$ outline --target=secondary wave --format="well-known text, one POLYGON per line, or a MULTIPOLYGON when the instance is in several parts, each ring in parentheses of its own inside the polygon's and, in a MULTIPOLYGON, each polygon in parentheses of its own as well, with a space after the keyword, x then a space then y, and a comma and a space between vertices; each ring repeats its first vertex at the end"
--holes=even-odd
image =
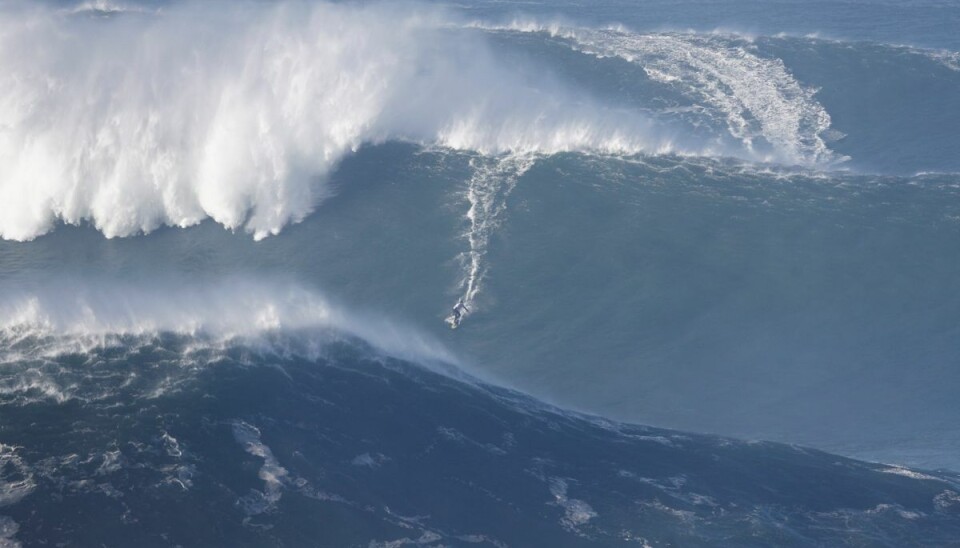
MULTIPOLYGON (((466 215, 467 229, 462 235, 469 245, 469 250, 464 252, 458 257, 464 274, 459 286, 462 292, 458 301, 464 305, 465 309, 462 313, 464 317, 475 312, 477 308, 476 301, 487 273, 487 267, 485 260, 490 239, 499 226, 506 208, 506 200, 519 180, 533 165, 535 158, 528 155, 509 155, 501 158, 491 159, 476 158, 470 163, 475 172, 468 183, 464 198, 469 205, 466 215)), ((459 319, 450 325, 459 325, 459 319)))
POLYGON ((795 164, 834 164, 846 158, 836 156, 828 147, 825 138, 831 126, 831 116, 814 97, 816 90, 801 85, 787 69, 781 60, 762 57, 752 47, 751 41, 739 36, 677 32, 633 33, 621 27, 593 29, 518 21, 505 25, 472 24, 478 28, 493 31, 540 33, 564 40, 573 49, 599 57, 616 57, 641 66, 651 80, 674 87, 700 105, 710 107, 708 114, 722 117, 730 133, 744 144, 747 150, 771 161, 783 161, 795 164), (766 143, 768 147, 765 151, 761 143, 766 143))
POLYGON ((676 33, 636 34, 620 29, 553 28, 535 25, 510 29, 554 33, 578 50, 597 56, 618 56, 641 65, 652 80, 679 88, 711 116, 721 118, 740 146, 718 135, 704 135, 643 109, 613 106, 556 77, 541 61, 494 55, 488 34, 436 7, 388 4, 348 5, 325 3, 178 3, 158 11, 89 1, 72 11, 12 2, 0 8, 0 238, 26 241, 52 230, 57 223, 91 223, 108 237, 143 234, 163 225, 186 227, 210 218, 231 230, 244 229, 259 240, 305 218, 330 192, 325 178, 343 157, 364 144, 398 140, 494 155, 549 154, 568 151, 621 155, 662 154, 739 157, 754 160, 821 166, 838 160, 823 142, 831 118, 813 97, 815 91, 799 84, 779 60, 760 57, 742 40, 676 33))

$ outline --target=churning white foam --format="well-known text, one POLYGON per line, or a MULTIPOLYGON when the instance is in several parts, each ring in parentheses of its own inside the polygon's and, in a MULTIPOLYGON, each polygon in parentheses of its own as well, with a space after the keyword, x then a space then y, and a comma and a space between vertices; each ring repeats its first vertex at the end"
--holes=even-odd
POLYGON ((264 483, 263 491, 253 490, 247 495, 239 499, 238 503, 247 515, 256 515, 274 510, 282 497, 283 489, 289 478, 289 473, 278 461, 270 448, 261 441, 261 433, 259 429, 252 425, 240 420, 233 422, 233 432, 235 440, 242 445, 246 452, 263 460, 263 464, 258 472, 258 476, 264 483))
POLYGON ((88 351, 93 348, 121 344, 129 337, 151 338, 165 333, 193 337, 199 345, 226 345, 236 343, 266 350, 313 357, 321 355, 326 344, 348 337, 361 339, 385 354, 429 365, 435 363, 457 364, 455 357, 438 342, 423 334, 378 315, 351 312, 330 302, 315 291, 291 284, 272 284, 238 279, 220 282, 214 286, 150 283, 140 287, 102 284, 65 285, 32 292, 5 291, 0 298, 0 364, 88 351))
POLYGON ((741 141, 749 152, 758 154, 761 159, 803 165, 830 164, 845 159, 835 155, 824 142, 831 125, 830 115, 814 97, 816 90, 800 85, 780 59, 761 57, 748 37, 716 33, 700 34, 685 32, 634 33, 619 27, 595 29, 542 24, 530 21, 516 21, 509 24, 492 26, 476 23, 472 26, 490 30, 547 34, 567 42, 572 48, 597 57, 617 57, 641 66, 650 79, 673 87, 695 101, 708 112, 722 116, 730 134, 741 141), (773 149, 767 152, 758 147, 762 139, 773 149))
POLYGON ((402 140, 493 154, 579 150, 614 154, 667 153, 713 154, 710 148, 679 141, 675 133, 638 112, 607 107, 548 78, 536 78, 542 70, 500 60, 489 51, 485 36, 458 27, 447 14, 430 6, 386 4, 182 2, 157 11, 127 12, 110 3, 88 3, 81 13, 21 2, 0 4, 0 238, 26 241, 49 231, 58 223, 90 222, 109 237, 146 233, 162 225, 186 227, 210 218, 230 229, 243 229, 260 238, 279 232, 286 224, 304 219, 328 193, 323 179, 344 156, 365 143, 402 140), (93 18, 85 13, 105 9, 116 15, 93 18))

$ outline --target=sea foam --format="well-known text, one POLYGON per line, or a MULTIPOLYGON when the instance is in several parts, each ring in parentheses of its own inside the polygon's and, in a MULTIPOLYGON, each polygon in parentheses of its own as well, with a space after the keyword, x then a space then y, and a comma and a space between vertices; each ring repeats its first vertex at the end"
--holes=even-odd
POLYGON ((780 59, 765 57, 757 52, 752 37, 718 32, 701 34, 690 32, 634 32, 619 26, 603 28, 582 28, 517 19, 506 24, 491 25, 481 22, 470 23, 472 27, 490 31, 544 34, 566 42, 572 49, 601 58, 615 57, 640 66, 651 80, 675 88, 711 115, 722 119, 731 135, 742 142, 748 155, 755 159, 807 166, 836 164, 846 159, 831 152, 826 143, 831 124, 831 116, 815 98, 816 90, 799 83, 780 59))
POLYGON ((117 346, 136 346, 137 339, 147 342, 165 334, 186 337, 199 349, 241 345, 255 350, 311 358, 322 356, 325 347, 330 343, 351 338, 360 340, 385 355, 415 361, 429 367, 433 364, 444 364, 443 371, 460 362, 441 343, 411 327, 377 314, 351 310, 332 302, 314 289, 292 284, 234 278, 219 281, 215 287, 155 281, 140 287, 116 283, 48 284, 41 290, 5 290, 0 297, 0 364, 47 359, 68 354, 83 354, 97 348, 117 346))
POLYGON ((142 234, 164 225, 187 227, 211 218, 229 229, 244 229, 259 239, 278 232, 287 224, 304 219, 329 193, 324 179, 343 157, 366 143, 402 140, 489 154, 576 151, 622 154, 647 153, 715 154, 711 146, 689 142, 642 113, 605 106, 537 69, 496 58, 483 35, 462 27, 447 13, 432 7, 393 4, 347 5, 334 4, 185 2, 156 11, 93 7, 77 11, 21 3, 3 4, 0 14, 0 238, 26 241, 50 231, 59 223, 90 223, 108 237, 142 234))

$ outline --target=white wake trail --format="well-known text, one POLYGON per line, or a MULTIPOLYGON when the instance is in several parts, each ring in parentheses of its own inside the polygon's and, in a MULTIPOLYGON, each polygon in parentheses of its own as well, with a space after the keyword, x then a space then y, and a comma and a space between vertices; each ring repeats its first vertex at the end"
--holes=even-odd
MULTIPOLYGON (((473 158, 470 163, 474 173, 467 185, 465 197, 469 207, 466 214, 467 228, 463 235, 470 248, 459 256, 464 274, 460 284, 462 292, 458 301, 465 306, 461 319, 476 311, 477 304, 476 299, 481 289, 488 270, 486 259, 488 247, 491 237, 500 226, 507 206, 507 199, 519 180, 535 163, 534 155, 506 155, 499 158, 473 158)), ((455 328, 461 320, 455 320, 456 314, 446 319, 455 328)))

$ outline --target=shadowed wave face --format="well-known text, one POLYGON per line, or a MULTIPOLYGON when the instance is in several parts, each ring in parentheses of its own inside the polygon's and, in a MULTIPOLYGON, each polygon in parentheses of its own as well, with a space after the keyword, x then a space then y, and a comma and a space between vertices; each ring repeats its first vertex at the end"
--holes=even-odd
MULTIPOLYGON (((859 462, 791 446, 737 441, 615 423, 555 410, 517 393, 442 376, 414 364, 371 354, 364 344, 348 340, 327 344, 321 359, 239 345, 213 346, 191 336, 118 337, 112 345, 42 358, 28 354, 0 377, 6 445, 0 445, 0 504, 4 504, 4 533, 27 545, 49 542, 257 546, 281 544, 337 546, 352 545, 654 545, 676 541, 688 545, 784 545, 837 544, 869 538, 875 543, 945 545, 960 535, 960 477, 859 462), (48 417, 39 433, 34 422, 38 414, 48 417), (12 386, 13 378, 33 384, 12 386)), ((272 343, 289 347, 298 334, 288 332, 272 343)))
POLYGON ((635 545, 948 545, 960 536, 960 431, 957 427, 960 204, 960 41, 960 7, 945 2, 861 0, 812 8, 807 2, 700 1, 515 4, 499 2, 13 2, 0 0, 0 547, 57 543, 124 545, 522 546, 635 545))

